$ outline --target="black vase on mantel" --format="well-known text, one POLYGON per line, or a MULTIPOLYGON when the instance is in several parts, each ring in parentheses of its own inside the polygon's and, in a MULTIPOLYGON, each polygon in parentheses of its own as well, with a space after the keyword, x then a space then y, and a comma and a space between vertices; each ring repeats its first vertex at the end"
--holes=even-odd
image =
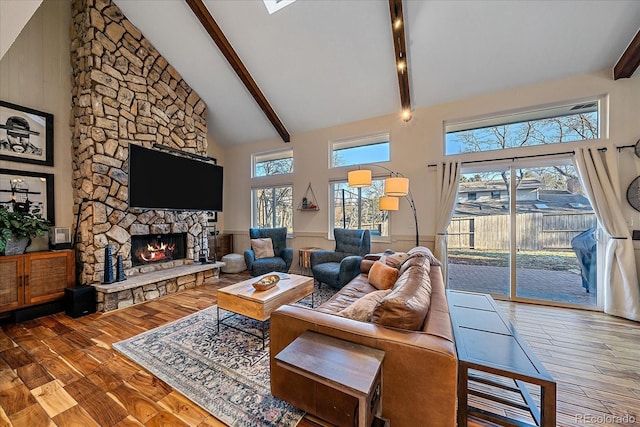
POLYGON ((105 247, 104 271, 104 275, 103 284, 109 284, 114 283, 115 279, 114 278, 114 274, 112 262, 112 251, 110 246, 105 247))
POLYGON ((120 253, 117 256, 116 271, 117 277, 117 281, 120 282, 126 280, 126 277, 124 272, 123 257, 120 253))

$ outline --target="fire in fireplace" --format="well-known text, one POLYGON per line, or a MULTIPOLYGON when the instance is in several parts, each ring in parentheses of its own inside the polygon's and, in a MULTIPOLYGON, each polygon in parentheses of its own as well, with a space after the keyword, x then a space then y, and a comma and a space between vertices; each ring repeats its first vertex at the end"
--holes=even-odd
POLYGON ((132 236, 132 265, 135 266, 152 263, 163 262, 184 258, 186 250, 186 238, 185 233, 176 233, 174 234, 152 235, 132 236))

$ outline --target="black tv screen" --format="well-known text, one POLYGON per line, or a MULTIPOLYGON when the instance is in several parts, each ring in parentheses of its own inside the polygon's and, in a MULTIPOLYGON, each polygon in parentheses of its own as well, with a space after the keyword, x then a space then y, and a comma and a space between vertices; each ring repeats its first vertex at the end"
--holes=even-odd
POLYGON ((171 154, 153 149, 148 149, 135 144, 129 144, 129 207, 134 208, 175 210, 222 211, 223 179, 223 167, 208 162, 186 157, 171 154))

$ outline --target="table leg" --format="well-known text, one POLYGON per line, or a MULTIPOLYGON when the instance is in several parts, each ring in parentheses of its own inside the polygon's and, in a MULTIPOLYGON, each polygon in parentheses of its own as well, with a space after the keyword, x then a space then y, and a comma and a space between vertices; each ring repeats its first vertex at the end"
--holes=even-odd
POLYGON ((461 362, 459 363, 458 380, 458 427, 467 427, 468 409, 468 368, 465 363, 461 362))
POLYGON ((220 310, 218 306, 217 307, 217 332, 219 335, 220 331, 220 325, 221 321, 220 316, 220 310))
POLYGON ((541 386, 541 397, 540 422, 542 427, 551 427, 556 425, 556 383, 549 383, 541 386))

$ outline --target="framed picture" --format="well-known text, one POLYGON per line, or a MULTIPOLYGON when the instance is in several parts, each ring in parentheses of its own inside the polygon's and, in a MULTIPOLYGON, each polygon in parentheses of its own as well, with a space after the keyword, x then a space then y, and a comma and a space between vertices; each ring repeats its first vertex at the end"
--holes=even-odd
POLYGON ((54 185, 54 176, 52 174, 4 169, 0 169, 0 203, 4 206, 8 206, 10 210, 32 211, 39 209, 40 214, 47 219, 51 224, 55 224, 54 185))
POLYGON ((208 212, 206 213, 207 217, 207 230, 209 235, 214 235, 215 229, 216 231, 217 216, 217 212, 208 212))
POLYGON ((0 101, 0 160, 53 166, 53 114, 43 112, 9 103, 4 101, 0 101))

